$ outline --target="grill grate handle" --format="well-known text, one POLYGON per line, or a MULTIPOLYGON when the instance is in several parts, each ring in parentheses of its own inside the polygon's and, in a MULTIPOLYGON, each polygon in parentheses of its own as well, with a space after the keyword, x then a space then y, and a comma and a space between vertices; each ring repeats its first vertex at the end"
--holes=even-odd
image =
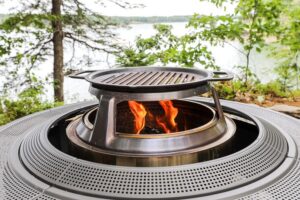
POLYGON ((96 71, 101 71, 99 70, 83 70, 85 71, 81 71, 73 73, 70 75, 69 76, 70 78, 81 79, 85 79, 85 78, 87 75, 96 71))
POLYGON ((214 76, 208 79, 208 81, 225 81, 233 79, 233 77, 234 77, 232 73, 225 71, 214 71, 212 72, 214 76))

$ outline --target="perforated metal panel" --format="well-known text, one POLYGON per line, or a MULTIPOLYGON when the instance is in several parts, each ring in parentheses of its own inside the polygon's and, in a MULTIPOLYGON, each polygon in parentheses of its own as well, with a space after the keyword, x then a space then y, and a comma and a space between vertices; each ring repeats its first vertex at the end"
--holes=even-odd
POLYGON ((33 198, 39 194, 40 192, 28 186, 18 179, 8 167, 6 167, 3 172, 4 172, 2 182, 4 190, 2 191, 1 198, 4 199, 10 199, 17 200, 24 199, 29 199, 33 198))
MULTIPOLYGON (((269 164, 262 164, 265 163, 262 159, 255 163, 251 158, 255 159, 262 150, 265 156, 264 159, 275 160, 280 160, 282 149, 280 144, 283 137, 277 129, 272 126, 269 122, 274 122, 284 130, 288 134, 292 135, 298 146, 300 142, 299 129, 300 131, 300 124, 294 120, 277 113, 256 107, 232 102, 222 102, 226 105, 258 116, 264 119, 263 124, 267 127, 265 135, 274 139, 268 140, 267 146, 256 151, 259 145, 245 149, 241 153, 241 158, 234 160, 235 164, 231 166, 231 179, 224 179, 228 174, 220 163, 224 163, 229 166, 227 162, 224 162, 227 158, 220 159, 212 162, 202 163, 201 172, 195 173, 192 172, 198 170, 198 166, 192 165, 182 166, 180 170, 172 168, 164 169, 165 173, 161 173, 161 169, 155 168, 151 171, 142 169, 134 174, 128 168, 120 167, 111 168, 107 166, 100 169, 94 164, 88 167, 82 167, 89 162, 78 160, 68 157, 66 163, 59 161, 57 165, 63 166, 64 170, 47 176, 45 172, 42 178, 47 177, 52 177, 55 181, 53 186, 43 191, 39 190, 39 185, 32 185, 27 180, 31 174, 24 175, 16 174, 7 166, 9 149, 16 140, 22 138, 25 131, 22 127, 29 121, 24 120, 20 120, 14 129, 16 132, 11 131, 12 126, 7 126, 0 131, 0 199, 22 199, 22 194, 27 195, 24 199, 63 199, 64 190, 54 189, 56 184, 61 185, 66 188, 72 187, 77 189, 70 191, 74 196, 67 199, 92 199, 91 196, 84 198, 74 193, 81 193, 80 185, 86 183, 84 190, 93 191, 99 190, 98 194, 117 188, 128 188, 127 192, 138 193, 146 188, 146 196, 150 198, 163 194, 174 189, 174 193, 168 195, 179 198, 181 194, 185 193, 189 196, 196 194, 194 189, 198 190, 200 184, 205 184, 205 180, 194 180, 192 176, 197 175, 197 179, 204 179, 208 180, 213 179, 220 181, 219 186, 215 185, 211 186, 207 183, 207 188, 203 187, 204 190, 208 191, 209 187, 216 188, 232 181, 237 184, 238 188, 231 188, 230 193, 232 195, 229 199, 233 199, 237 192, 244 185, 238 185, 250 176, 258 178, 264 178, 257 175, 256 172, 261 175, 269 164), (259 165, 261 169, 253 173, 243 173, 252 168, 256 169, 256 165, 259 165), (245 159, 248 160, 249 167, 240 169, 245 159), (277 155, 273 155, 271 149, 277 150, 277 155), (147 173, 152 175, 153 179, 148 179, 147 173), (56 195, 53 191, 61 191, 56 195), (168 185, 173 189, 167 189, 168 185), (148 182, 152 187, 147 186, 148 182), (102 182, 104 186, 99 186, 102 182), (126 184, 131 186, 123 186, 126 184)), ((299 185, 300 173, 300 164, 298 161, 293 168, 286 172, 287 174, 275 182, 266 184, 264 189, 260 187, 250 193, 246 193, 244 199, 298 199, 300 195, 299 185)), ((26 139, 27 144, 35 144, 39 150, 35 149, 33 154, 48 154, 49 150, 41 148, 42 145, 38 145, 38 139, 44 144, 45 141, 41 138, 36 137, 39 133, 47 124, 42 123, 45 119, 56 118, 62 114, 76 108, 74 107, 65 108, 61 113, 58 109, 50 115, 49 112, 36 114, 32 119, 40 122, 37 126, 33 126, 27 129, 28 132, 34 130, 36 135, 30 139, 26 139), (40 119, 38 115, 42 115, 40 119)), ((124 198, 130 196, 135 198, 139 198, 139 194, 135 195, 126 194, 126 190, 123 190, 116 195, 124 198)), ((60 153, 49 151, 54 155, 49 155, 47 159, 61 159, 60 153)), ((40 168, 47 170, 47 166, 42 163, 35 163, 36 169, 40 168)), ((299 159, 292 155, 288 154, 289 158, 299 159)), ((220 192, 220 198, 226 198, 220 192)), ((37 177, 31 176, 31 181, 37 177)), ((33 159, 32 155, 27 159, 33 159)), ((255 182, 251 182, 248 184, 255 184, 255 182)), ((79 103, 77 107, 82 107, 79 103)), ((25 139, 23 144, 25 147, 25 139)), ((259 139, 262 141, 263 137, 259 139)))
POLYGON ((279 180, 277 183, 258 192, 245 197, 241 198, 241 200, 258 199, 288 199, 292 200, 296 199, 300 199, 300 192, 299 194, 300 188, 300 161, 298 160, 296 165, 284 178, 279 180))
MULTIPOLYGON (((229 189, 252 181, 267 174, 279 165, 284 158, 287 152, 287 144, 284 138, 277 129, 267 126, 260 125, 260 135, 257 141, 245 149, 237 153, 224 158, 202 163, 183 166, 177 166, 170 168, 163 167, 153 168, 120 167, 93 163, 72 158, 63 154, 52 147, 46 137, 47 129, 51 124, 51 120, 43 126, 32 131, 32 134, 25 139, 20 149, 22 160, 26 167, 39 177, 50 183, 55 184, 63 188, 84 193, 102 196, 117 197, 129 197, 134 196, 140 198, 147 198, 150 194, 153 198, 170 197, 176 197, 180 196, 185 197, 193 195, 203 195, 229 189)), ((263 121, 264 125, 269 123, 263 121)))
POLYGON ((46 180, 50 179, 51 180, 57 180, 62 172, 69 166, 71 162, 66 159, 62 159, 54 155, 45 148, 41 143, 39 139, 39 133, 44 130, 42 129, 36 129, 35 135, 32 135, 35 137, 29 137, 28 140, 25 140, 23 145, 24 147, 25 148, 21 150, 21 155, 25 157, 24 158, 23 161, 26 166, 31 166, 32 171, 34 174, 38 174, 46 180))
POLYGON ((44 194, 40 194, 40 195, 34 198, 33 200, 58 200, 58 199, 44 194))
POLYGON ((80 108, 82 106, 89 105, 86 103, 76 104, 66 106, 61 108, 57 108, 38 113, 22 118, 11 123, 7 125, 0 127, 0 200, 30 200, 37 199, 54 200, 57 198, 43 194, 43 190, 33 186, 25 182, 9 167, 8 163, 10 151, 14 142, 23 138, 27 132, 37 124, 42 124, 45 120, 50 118, 52 116, 56 116, 59 114, 61 114, 76 108, 80 108))

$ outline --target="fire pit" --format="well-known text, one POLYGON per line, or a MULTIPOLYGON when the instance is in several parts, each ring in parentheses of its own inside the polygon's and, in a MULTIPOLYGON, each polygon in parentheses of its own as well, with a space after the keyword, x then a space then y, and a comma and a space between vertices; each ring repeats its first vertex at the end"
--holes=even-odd
POLYGON ((300 164, 298 153, 300 142, 298 134, 300 127, 299 121, 278 113, 255 106, 227 101, 220 102, 211 82, 229 80, 233 76, 224 72, 210 72, 202 70, 180 68, 148 67, 81 72, 72 76, 90 81, 90 92, 98 98, 98 102, 84 102, 52 109, 23 118, 0 128, 0 199, 89 199, 226 199, 299 199, 300 164), (211 92, 213 99, 194 97, 206 92, 211 92))
MULTIPOLYGON (((86 113, 80 118, 72 122, 67 129, 68 138, 72 143, 75 152, 83 158, 89 157, 93 161, 109 164, 132 166, 166 166, 186 164, 198 162, 204 150, 220 145, 230 139, 235 131, 235 123, 224 115, 216 93, 213 88, 209 85, 209 81, 228 80, 232 78, 228 73, 222 72, 209 73, 205 71, 191 69, 171 68, 161 68, 149 68, 119 69, 101 72, 94 72, 84 77, 91 83, 90 91, 99 99, 99 106, 86 113), (216 104, 215 109, 205 105, 184 100, 169 100, 174 99, 193 96, 211 90, 216 104), (217 78, 212 75, 223 75, 217 78)), ((75 78, 83 78, 79 74, 71 76, 75 78)))

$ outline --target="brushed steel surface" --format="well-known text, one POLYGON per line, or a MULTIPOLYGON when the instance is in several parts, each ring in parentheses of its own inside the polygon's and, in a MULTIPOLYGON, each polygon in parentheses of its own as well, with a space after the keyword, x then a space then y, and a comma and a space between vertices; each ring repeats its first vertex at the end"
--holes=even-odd
MULTIPOLYGON (((110 106, 99 107, 98 109, 94 127, 92 128, 90 124, 85 124, 86 119, 83 118, 76 120, 69 125, 73 128, 66 129, 73 131, 76 129, 76 133, 80 139, 89 144, 102 149, 108 149, 123 152, 139 154, 150 154, 165 153, 192 148, 213 142, 221 137, 226 131, 233 132, 235 131, 235 126, 231 125, 227 127, 227 121, 224 120, 224 116, 220 117, 216 116, 216 112, 212 108, 200 103, 188 102, 192 106, 201 106, 213 113, 211 119, 208 123, 196 128, 184 131, 167 134, 150 134, 145 135, 141 134, 137 135, 120 133, 116 132, 115 115, 111 110, 106 110, 106 108, 110 106)), ((110 108, 115 107, 114 103, 110 108)))

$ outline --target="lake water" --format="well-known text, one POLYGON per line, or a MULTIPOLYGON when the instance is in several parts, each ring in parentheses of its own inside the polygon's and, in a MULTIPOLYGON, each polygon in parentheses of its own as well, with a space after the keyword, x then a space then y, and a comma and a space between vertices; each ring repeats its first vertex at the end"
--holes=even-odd
MULTIPOLYGON (((222 68, 220 69, 228 70, 234 72, 238 72, 233 66, 241 65, 245 65, 245 57, 230 45, 226 44, 223 46, 213 47, 212 50, 213 55, 215 58, 216 64, 222 68)), ((274 78, 272 71, 275 65, 275 61, 269 58, 268 57, 266 52, 259 53, 253 52, 250 59, 250 64, 251 68, 261 81, 265 82, 269 81, 274 78)), ((67 78, 66 76, 65 81, 65 94, 66 102, 69 103, 93 98, 88 91, 89 83, 83 80, 67 78)), ((153 24, 134 24, 129 28, 120 28, 116 30, 119 36, 123 43, 128 44, 134 44, 135 39, 139 34, 143 37, 148 37, 154 34, 153 24)), ((98 64, 97 66, 92 66, 93 69, 106 69, 112 67, 114 64, 114 59, 111 55, 108 58, 106 54, 100 54, 96 55, 92 52, 88 52, 81 50, 77 47, 76 55, 83 55, 90 54, 94 58, 102 60, 102 64, 98 64)), ((50 60, 39 68, 39 75, 42 77, 47 75, 51 73, 52 67, 52 61, 50 60)), ((173 30, 176 35, 181 35, 187 32, 185 27, 186 23, 171 23, 173 30)), ((48 86, 47 96, 50 100, 52 98, 53 94, 51 86, 48 86)), ((72 54, 72 52, 66 50, 66 61, 72 54)), ((231 43, 237 48, 241 48, 241 45, 238 43, 231 43)), ((88 66, 81 66, 77 68, 86 69, 92 69, 88 66)))

